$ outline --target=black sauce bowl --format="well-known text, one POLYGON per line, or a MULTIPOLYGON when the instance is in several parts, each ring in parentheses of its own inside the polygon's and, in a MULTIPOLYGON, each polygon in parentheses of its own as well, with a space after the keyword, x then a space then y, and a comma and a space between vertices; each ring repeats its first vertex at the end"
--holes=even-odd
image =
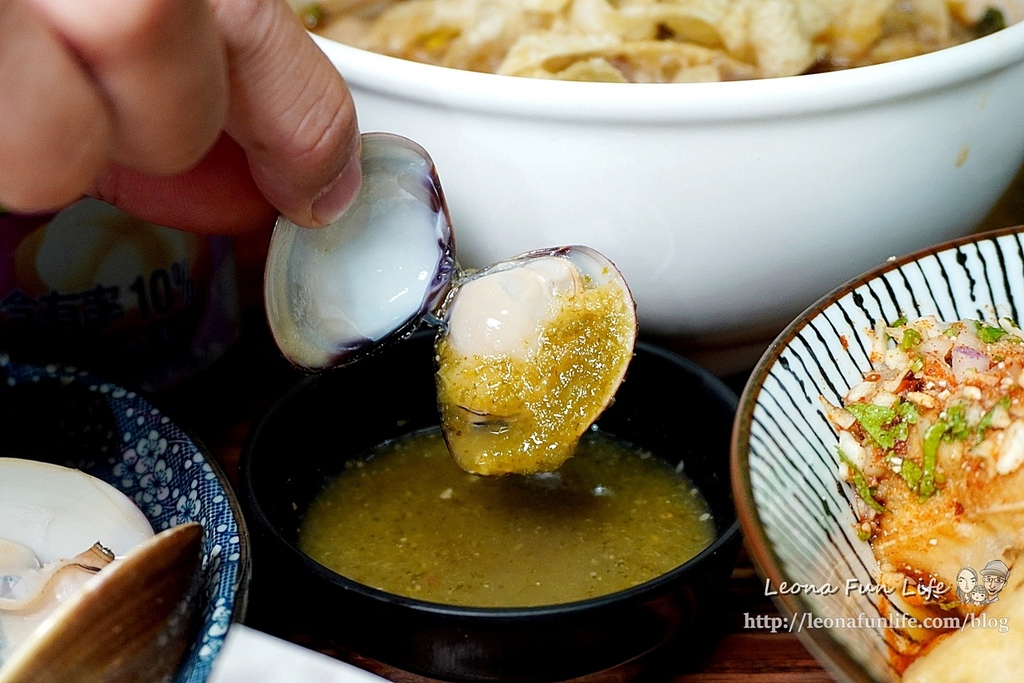
POLYGON ((728 450, 737 397, 720 381, 690 361, 641 342, 614 402, 597 422, 600 429, 650 451, 672 463, 684 462, 685 471, 706 496, 717 524, 717 537, 709 547, 680 567, 636 587, 585 601, 530 608, 470 608, 430 603, 390 594, 350 580, 315 562, 296 548, 297 530, 307 506, 347 459, 358 457, 382 442, 438 424, 431 336, 418 335, 354 365, 301 379, 265 413, 250 435, 240 461, 240 492, 253 535, 253 594, 259 596, 260 608, 252 604, 252 623, 263 630, 306 633, 381 673, 396 671, 449 681, 559 681, 602 674, 621 680, 660 665, 666 657, 699 661, 718 632, 725 591, 740 543, 729 481, 728 450))

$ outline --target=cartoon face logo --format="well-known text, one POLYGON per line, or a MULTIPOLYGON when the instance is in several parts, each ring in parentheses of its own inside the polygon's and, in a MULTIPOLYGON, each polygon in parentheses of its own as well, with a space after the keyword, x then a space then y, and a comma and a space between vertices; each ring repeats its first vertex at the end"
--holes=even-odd
POLYGON ((999 592, 1004 588, 1008 580, 1009 570, 1004 562, 997 560, 992 560, 980 572, 981 576, 986 592, 985 603, 989 603, 997 601, 999 592))
POLYGON ((979 583, 977 574, 973 568, 969 567, 963 567, 957 575, 957 588, 956 590, 958 598, 961 602, 969 602, 971 593, 979 583))
POLYGON ((957 575, 956 597, 963 604, 985 605, 997 601, 999 592, 1005 587, 1009 576, 1009 569, 1005 563, 999 560, 991 561, 979 572, 970 567, 963 567, 957 575))

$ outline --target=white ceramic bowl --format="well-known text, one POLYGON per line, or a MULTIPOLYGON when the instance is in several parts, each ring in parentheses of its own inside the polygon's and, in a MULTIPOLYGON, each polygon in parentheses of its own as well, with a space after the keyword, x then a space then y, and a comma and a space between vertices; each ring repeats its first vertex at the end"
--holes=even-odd
POLYGON ((1024 25, 1015 25, 987 37, 925 56, 848 71, 755 81, 697 84, 624 84, 559 82, 483 74, 432 66, 374 54, 321 38, 316 41, 352 86, 362 131, 384 130, 405 135, 422 144, 434 158, 450 205, 462 265, 478 267, 534 248, 579 243, 601 250, 621 268, 637 300, 642 330, 708 346, 747 341, 768 341, 797 313, 833 287, 889 257, 969 232, 1007 188, 1024 155, 1024 25))
MULTIPOLYGON (((991 321, 1002 315, 1024 320, 1024 227, 950 242, 893 261, 842 286, 808 309, 775 340, 756 367, 742 395, 734 427, 731 459, 734 499, 748 549, 784 615, 788 620, 780 629, 793 631, 839 682, 896 683, 899 679, 886 643, 880 603, 895 600, 881 593, 876 580, 877 564, 869 545, 857 538, 853 505, 857 495, 848 484, 839 483, 836 451, 838 437, 823 413, 819 395, 836 405, 871 367, 865 333, 878 321, 934 315, 940 320, 974 319, 991 321), (832 584, 839 592, 827 595, 815 591, 832 584)), ((1004 667, 1008 664, 994 657, 976 661, 978 667, 1004 667)))

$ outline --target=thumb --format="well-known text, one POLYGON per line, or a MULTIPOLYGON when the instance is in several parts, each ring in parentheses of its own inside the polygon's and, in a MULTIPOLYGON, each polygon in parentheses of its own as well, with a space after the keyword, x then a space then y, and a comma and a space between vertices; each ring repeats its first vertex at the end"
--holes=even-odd
POLYGON ((212 0, 215 18, 226 40, 231 78, 231 100, 225 129, 246 152, 253 178, 262 194, 284 215, 301 226, 316 227, 333 222, 354 198, 361 182, 358 127, 353 102, 342 77, 303 29, 300 22, 283 0, 212 0))

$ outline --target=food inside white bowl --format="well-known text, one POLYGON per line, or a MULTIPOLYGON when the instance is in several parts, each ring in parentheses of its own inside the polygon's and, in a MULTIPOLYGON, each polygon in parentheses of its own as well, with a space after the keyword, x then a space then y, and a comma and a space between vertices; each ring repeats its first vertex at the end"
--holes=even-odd
POLYGON ((443 182, 463 266, 472 269, 549 245, 587 244, 612 260, 629 283, 644 333, 674 338, 674 347, 693 352, 755 348, 758 354, 787 322, 827 291, 888 258, 971 232, 1006 190, 1024 157, 1024 24, 1017 23, 986 37, 923 55, 859 68, 789 77, 710 83, 620 84, 511 77, 440 67, 377 54, 318 36, 313 37, 351 86, 363 131, 391 131, 415 140, 431 153, 443 182))
POLYGON ((307 26, 324 37, 367 50, 428 64, 505 75, 567 80, 630 83, 703 82, 787 76, 875 64, 923 54, 962 43, 991 33, 1020 20, 1023 9, 1011 0, 984 2, 880 2, 872 0, 739 0, 727 4, 713 0, 690 2, 571 0, 541 4, 526 1, 497 3, 486 0, 411 0, 371 3, 291 0, 307 26))

